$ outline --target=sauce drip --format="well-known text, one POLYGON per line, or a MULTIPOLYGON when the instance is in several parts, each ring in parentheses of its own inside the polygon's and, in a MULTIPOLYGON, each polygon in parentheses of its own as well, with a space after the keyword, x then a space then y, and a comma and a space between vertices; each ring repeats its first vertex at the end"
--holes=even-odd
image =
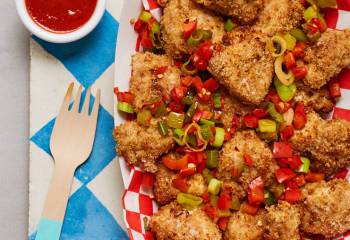
POLYGON ((96 7, 97 0, 25 0, 27 10, 32 19, 41 27, 47 30, 54 32, 70 32, 75 30, 83 26, 91 17, 96 7))

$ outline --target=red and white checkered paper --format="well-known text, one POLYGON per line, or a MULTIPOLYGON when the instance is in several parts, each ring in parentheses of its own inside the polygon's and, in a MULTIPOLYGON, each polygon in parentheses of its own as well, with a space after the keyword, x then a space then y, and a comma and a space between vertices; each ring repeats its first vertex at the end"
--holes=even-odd
MULTIPOLYGON (((148 238, 145 232, 143 221, 144 217, 148 218, 158 211, 157 204, 152 199, 152 192, 142 187, 142 183, 143 173, 139 168, 127 165, 124 159, 120 156, 120 165, 125 187, 125 191, 122 199, 124 211, 124 217, 128 233, 131 240, 143 240, 148 238)), ((117 86, 123 91, 128 91, 129 77, 131 74, 131 56, 135 51, 139 51, 140 47, 140 42, 130 23, 130 19, 137 18, 142 8, 150 11, 157 20, 160 20, 161 14, 161 9, 157 4, 156 0, 130 0, 124 2, 123 12, 119 28, 119 34, 117 42, 116 59, 115 86, 117 86)), ((326 20, 330 28, 337 29, 341 29, 350 28, 350 0, 337 0, 338 8, 330 8, 324 10, 326 20)), ((333 118, 340 118, 350 121, 350 69, 344 69, 338 77, 340 82, 342 97, 333 111, 333 118)), ((117 111, 115 106, 115 126, 124 121, 117 111)), ((337 239, 350 239, 350 231, 337 239)))

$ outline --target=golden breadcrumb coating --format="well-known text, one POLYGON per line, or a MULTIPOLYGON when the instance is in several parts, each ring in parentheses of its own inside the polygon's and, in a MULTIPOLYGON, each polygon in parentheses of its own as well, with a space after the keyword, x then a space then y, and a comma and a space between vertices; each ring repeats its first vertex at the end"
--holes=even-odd
POLYGON ((230 44, 229 46, 224 46, 222 50, 214 52, 213 56, 209 62, 209 66, 208 69, 219 82, 225 86, 230 93, 246 103, 255 104, 259 104, 264 98, 267 93, 273 77, 273 58, 271 52, 267 50, 267 45, 268 39, 264 34, 253 32, 247 28, 238 28, 226 36, 226 42, 230 44))
POLYGON ((226 16, 232 17, 238 21, 243 24, 248 24, 253 22, 257 17, 260 9, 263 5, 263 0, 197 0, 198 3, 202 4, 206 7, 219 13, 226 16))
POLYGON ((241 200, 245 198, 247 194, 246 192, 246 188, 245 190, 242 185, 232 180, 228 181, 223 181, 222 185, 222 189, 229 190, 229 192, 236 196, 241 200))
POLYGON ((113 135, 117 143, 116 149, 118 154, 124 157, 129 164, 134 165, 141 167, 144 171, 153 173, 157 171, 156 160, 163 154, 167 152, 174 147, 174 141, 172 136, 162 136, 159 132, 157 125, 157 121, 153 119, 149 127, 143 127, 138 125, 136 121, 130 121, 125 123, 118 126, 114 129, 113 135))
POLYGON ((265 0, 264 6, 260 13, 256 25, 253 27, 258 31, 260 31, 270 36, 272 36, 278 33, 284 33, 290 30, 299 26, 303 17, 304 8, 299 0, 265 0))
POLYGON ((218 227, 207 215, 201 208, 197 208, 192 211, 188 211, 184 209, 179 205, 174 202, 168 205, 161 207, 158 213, 154 215, 151 219, 150 224, 151 229, 155 236, 157 240, 218 240, 222 239, 221 233, 218 227))
POLYGON ((130 81, 130 91, 134 96, 134 100, 133 104, 137 112, 139 110, 145 105, 143 104, 152 102, 156 99, 166 95, 166 96, 170 95, 170 91, 175 87, 180 85, 181 81, 180 77, 181 71, 177 67, 173 65, 173 60, 165 55, 156 55, 149 52, 143 53, 136 53, 132 58, 132 75, 130 81), (158 75, 154 74, 154 70, 158 68, 163 66, 168 68, 163 74, 158 75))
POLYGON ((227 240, 263 240, 264 228, 266 224, 265 219, 265 210, 261 210, 254 216, 250 215, 242 212, 241 211, 235 212, 229 221, 228 226, 224 234, 224 239, 227 240))
POLYGON ((246 190, 251 181, 260 176, 263 180, 266 186, 272 184, 275 178, 274 173, 278 166, 273 158, 272 153, 266 143, 259 139, 254 130, 247 130, 245 131, 237 132, 229 142, 225 143, 220 155, 217 172, 217 176, 221 179, 225 180, 229 180, 233 178, 233 174, 235 163, 241 162, 245 153, 250 156, 253 162, 253 167, 245 167, 238 180, 246 190))
POLYGON ((220 43, 224 34, 224 24, 223 19, 210 11, 203 8, 192 0, 170 0, 164 9, 161 24, 161 28, 162 38, 164 42, 164 47, 167 54, 177 59, 181 59, 194 52, 197 47, 189 46, 183 37, 184 25, 186 22, 197 20, 197 29, 209 30, 213 32, 212 39, 213 44, 220 43))
POLYGON ((268 207, 267 206, 266 222, 269 224, 266 224, 265 238, 263 239, 270 240, 300 240, 299 227, 301 223, 301 211, 299 205, 292 205, 285 201, 279 201, 278 204, 268 207))
MULTIPOLYGON (((154 191, 155 199, 159 205, 163 205, 167 204, 174 200, 180 191, 172 186, 172 180, 176 178, 176 173, 168 169, 164 166, 160 164, 157 171, 155 175, 155 180, 154 191)), ((196 174, 190 177, 189 177, 187 181, 189 186, 188 193, 198 196, 202 196, 206 192, 207 188, 204 178, 201 174, 196 174)))
POLYGON ((303 206, 304 206, 304 213, 302 217, 302 222, 301 227, 304 232, 315 234, 321 234, 328 238, 333 237, 350 229, 350 185, 346 180, 335 179, 328 182, 323 182, 307 184, 303 191, 303 195, 305 198, 303 206))
POLYGON ((304 60, 308 69, 308 74, 304 79, 304 83, 308 86, 312 88, 318 89, 324 85, 333 77, 340 73, 342 69, 349 65, 350 65, 350 30, 336 31, 338 30, 327 30, 316 43, 316 44, 306 49, 306 54, 304 60))
POLYGON ((305 127, 301 130, 297 130, 291 140, 292 143, 295 150, 303 154, 312 158, 312 165, 317 169, 329 175, 338 169, 344 167, 349 163, 350 149, 350 123, 343 120, 324 120, 315 113, 311 112, 307 114, 307 122, 305 127))

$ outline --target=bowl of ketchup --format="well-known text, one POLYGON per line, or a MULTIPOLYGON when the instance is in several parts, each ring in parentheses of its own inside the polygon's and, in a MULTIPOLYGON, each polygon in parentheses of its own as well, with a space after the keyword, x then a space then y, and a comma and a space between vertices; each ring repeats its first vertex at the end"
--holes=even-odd
POLYGON ((38 37, 44 40, 55 43, 63 43, 72 42, 82 38, 92 31, 96 26, 102 17, 105 10, 105 4, 106 0, 16 0, 16 4, 19 15, 22 21, 29 31, 38 37))

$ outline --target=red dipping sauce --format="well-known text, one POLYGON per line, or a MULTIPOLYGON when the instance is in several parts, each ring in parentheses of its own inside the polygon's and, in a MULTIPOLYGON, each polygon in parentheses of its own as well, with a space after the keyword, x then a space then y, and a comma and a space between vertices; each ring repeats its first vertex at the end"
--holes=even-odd
POLYGON ((63 33, 67 32, 71 32, 83 26, 91 17, 96 7, 97 0, 25 0, 27 10, 32 19, 41 27, 49 31, 63 33))

